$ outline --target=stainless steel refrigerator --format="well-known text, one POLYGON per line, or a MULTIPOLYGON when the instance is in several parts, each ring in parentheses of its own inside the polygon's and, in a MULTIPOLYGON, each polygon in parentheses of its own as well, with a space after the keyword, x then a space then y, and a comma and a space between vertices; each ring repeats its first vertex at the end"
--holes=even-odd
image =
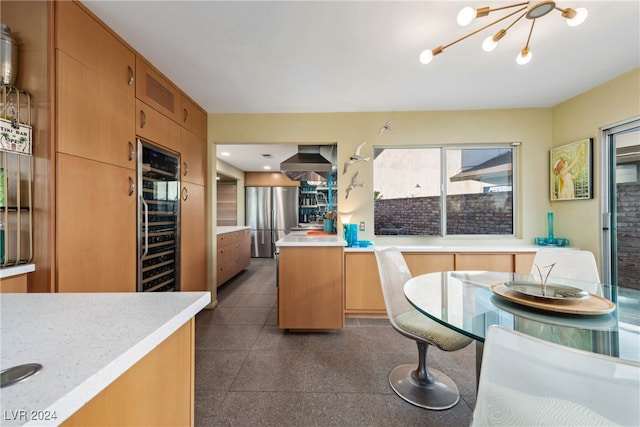
POLYGON ((251 257, 274 257, 275 242, 290 232, 292 227, 296 227, 298 223, 298 187, 246 187, 245 196, 246 225, 250 227, 251 241, 251 257))

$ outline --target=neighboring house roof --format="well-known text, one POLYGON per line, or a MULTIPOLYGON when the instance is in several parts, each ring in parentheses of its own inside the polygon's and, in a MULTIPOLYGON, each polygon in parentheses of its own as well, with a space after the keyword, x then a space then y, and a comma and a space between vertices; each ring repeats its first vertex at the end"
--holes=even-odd
POLYGON ((450 181, 453 182, 471 180, 486 182, 498 181, 502 182, 504 179, 506 171, 507 176, 511 176, 512 172, 512 161, 511 152, 509 151, 492 158, 478 165, 472 167, 468 169, 450 177, 450 181))

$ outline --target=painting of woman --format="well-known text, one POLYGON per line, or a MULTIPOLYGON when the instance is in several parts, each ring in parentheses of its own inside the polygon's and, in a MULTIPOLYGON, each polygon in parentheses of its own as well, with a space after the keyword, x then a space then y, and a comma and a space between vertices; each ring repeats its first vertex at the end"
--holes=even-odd
POLYGON ((552 174, 551 197, 552 200, 561 200, 582 199, 591 197, 590 179, 590 153, 589 146, 590 140, 584 140, 579 142, 556 148, 551 151, 551 170, 552 174))

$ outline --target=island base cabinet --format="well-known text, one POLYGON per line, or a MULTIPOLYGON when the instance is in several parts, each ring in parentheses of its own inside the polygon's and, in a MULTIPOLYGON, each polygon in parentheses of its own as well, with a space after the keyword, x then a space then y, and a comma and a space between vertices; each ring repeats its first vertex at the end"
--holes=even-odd
POLYGON ((343 247, 280 247, 279 252, 278 321, 278 326, 283 329, 300 330, 331 330, 344 328, 342 269, 343 271, 343 247))
POLYGON ((66 427, 81 426, 194 426, 194 328, 195 322, 193 318, 180 328, 65 421, 62 426, 66 427))

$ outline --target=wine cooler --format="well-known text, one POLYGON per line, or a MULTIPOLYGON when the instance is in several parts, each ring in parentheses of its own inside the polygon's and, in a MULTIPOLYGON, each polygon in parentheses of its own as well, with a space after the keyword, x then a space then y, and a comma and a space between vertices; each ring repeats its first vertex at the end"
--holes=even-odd
POLYGON ((180 160, 178 156, 138 139, 138 195, 139 199, 138 210, 138 291, 146 292, 161 291, 179 291, 179 212, 180 207, 179 192, 180 185, 179 178, 180 160))

